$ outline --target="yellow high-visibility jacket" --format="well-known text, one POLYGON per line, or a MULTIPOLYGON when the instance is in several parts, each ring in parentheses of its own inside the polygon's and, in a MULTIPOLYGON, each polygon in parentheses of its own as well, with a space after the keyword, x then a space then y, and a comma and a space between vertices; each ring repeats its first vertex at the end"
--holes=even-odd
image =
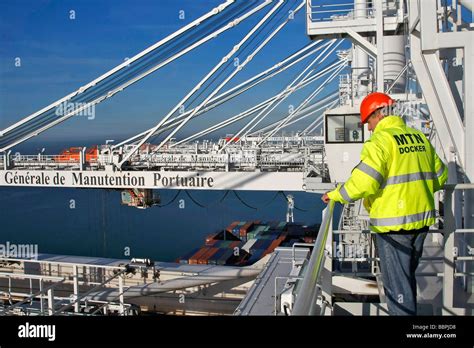
POLYGON ((448 173, 447 166, 440 160, 433 147, 423 133, 407 126, 399 116, 387 116, 378 123, 370 139, 364 145, 361 155, 361 161, 353 170, 350 178, 343 185, 328 193, 329 198, 345 204, 365 197, 364 205, 370 214, 370 227, 373 232, 383 233, 392 231, 420 229, 435 223, 435 216, 434 193, 442 188, 447 179, 448 173))

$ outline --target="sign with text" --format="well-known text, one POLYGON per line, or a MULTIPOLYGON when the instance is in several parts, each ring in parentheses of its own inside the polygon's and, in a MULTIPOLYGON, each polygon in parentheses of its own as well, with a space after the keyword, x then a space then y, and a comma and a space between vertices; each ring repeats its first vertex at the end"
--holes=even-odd
POLYGON ((303 191, 303 180, 304 174, 299 172, 208 172, 162 171, 158 172, 144 171, 70 171, 26 170, 1 170, 0 175, 0 186, 61 187, 84 188, 114 188, 121 189, 125 188, 170 189, 233 190, 270 190, 303 191))

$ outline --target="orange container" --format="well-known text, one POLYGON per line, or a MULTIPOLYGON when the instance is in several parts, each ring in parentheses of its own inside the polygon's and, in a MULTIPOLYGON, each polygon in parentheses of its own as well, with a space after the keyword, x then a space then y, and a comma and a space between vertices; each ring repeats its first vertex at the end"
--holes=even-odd
POLYGON ((245 224, 240 228, 240 236, 246 236, 248 230, 253 226, 254 222, 249 222, 245 224))
POLYGON ((239 223, 239 221, 235 221, 231 223, 226 229, 226 231, 230 232, 231 234, 232 232, 232 231, 239 223))
POLYGON ((287 236, 281 236, 272 242, 263 255, 264 256, 269 253, 273 252, 275 248, 276 248, 283 242, 286 237, 287 236))
POLYGON ((198 264, 198 262, 201 257, 208 249, 209 248, 204 247, 200 249, 194 254, 194 255, 189 258, 189 264, 198 264))
MULTIPOLYGON (((82 149, 81 147, 70 147, 70 148, 62 151, 59 155, 55 157, 55 161, 58 162, 79 162, 80 158, 80 154, 82 149)), ((87 162, 96 161, 98 157, 98 146, 94 146, 86 150, 85 155, 85 161, 87 162)))
POLYGON ((239 246, 241 243, 241 241, 236 241, 229 244, 229 249, 234 249, 234 248, 239 246))
POLYGON ((203 254, 201 256, 198 262, 198 264, 206 264, 208 263, 208 259, 216 253, 219 248, 208 248, 208 250, 203 254))
POLYGON ((212 239, 208 241, 207 239, 205 245, 208 246, 214 246, 212 245, 216 244, 217 240, 213 239, 212 239))

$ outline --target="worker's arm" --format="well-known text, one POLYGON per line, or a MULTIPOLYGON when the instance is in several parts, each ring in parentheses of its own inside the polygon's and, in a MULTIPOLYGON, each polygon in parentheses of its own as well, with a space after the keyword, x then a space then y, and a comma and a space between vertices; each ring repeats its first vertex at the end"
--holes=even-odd
POLYGON ((350 177, 345 183, 327 194, 328 198, 345 204, 353 201, 373 195, 377 192, 387 175, 387 163, 389 163, 389 153, 382 144, 374 135, 373 138, 365 143, 361 155, 361 162, 354 168, 350 177))
POLYGON ((448 166, 444 164, 437 154, 436 154, 434 147, 432 150, 434 154, 435 160, 435 170, 436 176, 434 180, 434 192, 441 190, 446 182, 448 178, 448 166))

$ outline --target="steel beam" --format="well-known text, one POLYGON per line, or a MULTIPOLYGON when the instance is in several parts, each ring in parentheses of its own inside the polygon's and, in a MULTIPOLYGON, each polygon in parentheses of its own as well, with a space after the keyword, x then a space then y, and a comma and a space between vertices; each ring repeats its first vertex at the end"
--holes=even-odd
POLYGON ((362 48, 365 52, 374 58, 377 58, 378 52, 377 47, 375 46, 362 36, 355 31, 349 28, 345 28, 345 30, 350 37, 355 41, 358 46, 362 48))
POLYGON ((376 27, 376 43, 377 51, 376 68, 376 72, 377 90, 380 92, 384 92, 384 24, 383 11, 382 0, 375 0, 375 5, 376 27))

